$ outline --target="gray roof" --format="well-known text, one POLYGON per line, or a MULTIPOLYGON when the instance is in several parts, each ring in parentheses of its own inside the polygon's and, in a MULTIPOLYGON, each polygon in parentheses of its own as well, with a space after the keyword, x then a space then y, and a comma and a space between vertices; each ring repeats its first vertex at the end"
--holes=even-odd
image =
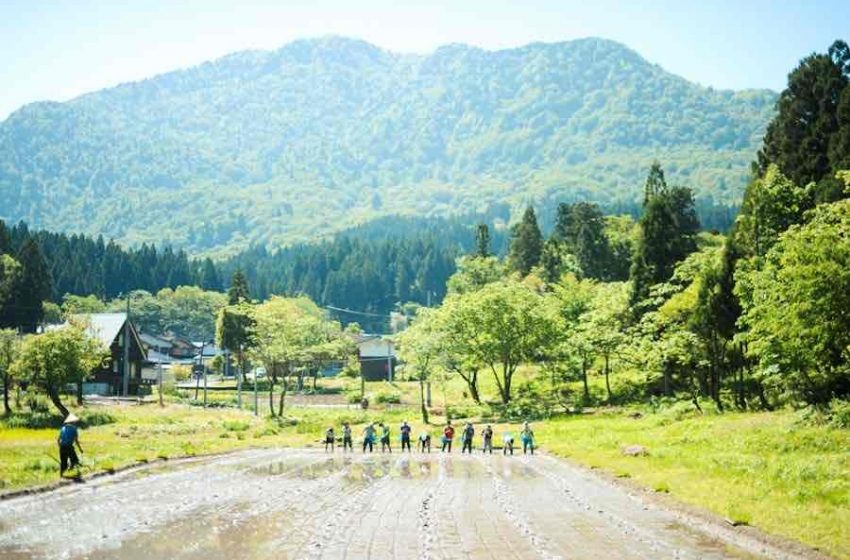
POLYGON ((86 330, 90 336, 99 340, 107 348, 111 347, 116 338, 125 324, 127 317, 127 313, 95 313, 89 314, 74 315, 75 318, 80 320, 87 325, 86 330))

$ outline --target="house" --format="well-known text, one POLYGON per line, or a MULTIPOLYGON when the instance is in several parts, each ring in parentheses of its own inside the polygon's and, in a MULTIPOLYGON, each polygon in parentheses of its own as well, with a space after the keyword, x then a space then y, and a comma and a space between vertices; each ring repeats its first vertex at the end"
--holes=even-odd
POLYGON ((147 333, 140 332, 139 335, 140 340, 148 351, 154 351, 161 354, 169 354, 172 348, 172 343, 164 338, 147 333))
POLYGON ((197 353, 197 349, 193 343, 187 339, 173 333, 169 333, 160 337, 172 344, 168 354, 174 358, 180 360, 193 359, 197 353))
POLYGON ((146 358, 146 353, 135 326, 129 321, 126 313, 97 313, 74 315, 73 321, 86 326, 86 331, 91 337, 97 339, 109 352, 109 356, 92 374, 88 381, 83 384, 83 394, 121 395, 123 390, 123 375, 124 343, 125 327, 129 332, 128 360, 130 372, 128 395, 148 394, 149 390, 142 378, 142 365, 146 358))
POLYGON ((371 381, 383 380, 392 381, 394 376, 397 363, 394 345, 391 339, 380 335, 359 334, 355 336, 355 343, 358 349, 358 353, 361 373, 364 379, 371 381))

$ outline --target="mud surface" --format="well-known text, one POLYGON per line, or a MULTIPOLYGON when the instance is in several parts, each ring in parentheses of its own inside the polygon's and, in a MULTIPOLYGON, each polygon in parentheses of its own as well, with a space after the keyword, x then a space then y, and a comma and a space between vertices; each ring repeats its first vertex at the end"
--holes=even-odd
POLYGON ((674 512, 656 506, 585 471, 546 456, 408 454, 328 455, 317 451, 261 450, 132 472, 0 503, 0 559, 56 558, 133 559, 333 558, 426 559, 453 558, 543 559, 742 558, 789 558, 794 556, 742 536, 703 524, 689 524, 674 512))

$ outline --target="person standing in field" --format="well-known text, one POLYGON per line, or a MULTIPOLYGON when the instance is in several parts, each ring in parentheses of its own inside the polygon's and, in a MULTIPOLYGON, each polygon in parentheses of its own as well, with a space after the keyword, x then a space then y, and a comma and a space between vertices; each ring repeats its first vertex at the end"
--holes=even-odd
POLYGON ((348 451, 353 452, 352 432, 349 422, 343 422, 343 441, 342 439, 343 447, 343 452, 348 451))
POLYGON ((390 429, 389 424, 385 424, 382 422, 378 424, 381 428, 381 451, 384 453, 385 449, 390 453, 392 453, 391 447, 390 434, 390 429))
POLYGON ((492 455, 493 447, 492 439, 493 437, 493 432, 492 427, 488 424, 482 432, 483 443, 483 447, 482 449, 484 453, 488 452, 492 455))
POLYGON ((451 452, 452 443, 455 431, 454 427, 452 425, 450 420, 449 420, 443 430, 442 445, 441 451, 445 452, 447 448, 450 454, 451 452))
POLYGON ((325 450, 327 453, 329 446, 332 453, 335 449, 335 436, 334 429, 331 425, 326 431, 325 438, 325 450))
POLYGON ((365 453, 368 446, 368 448, 370 453, 373 452, 376 432, 374 424, 370 423, 371 424, 367 424, 363 431, 363 452, 365 453))
POLYGON ((534 454, 534 434, 527 420, 524 424, 523 429, 520 435, 521 440, 523 445, 523 453, 526 454, 529 450, 532 455, 534 454))
POLYGON ((472 454, 472 448, 474 433, 474 428, 471 422, 467 422, 464 429, 462 433, 462 455, 467 449, 469 453, 472 454))
POLYGON ((400 428, 401 440, 401 447, 402 453, 406 447, 408 452, 411 452, 411 445, 410 441, 412 429, 406 420, 404 420, 400 428))
POLYGON ((57 442, 59 447, 60 461, 60 476, 64 476, 65 471, 79 467, 80 461, 74 448, 75 444, 81 454, 83 451, 79 439, 79 431, 77 425, 79 418, 71 412, 66 418, 60 430, 57 442))

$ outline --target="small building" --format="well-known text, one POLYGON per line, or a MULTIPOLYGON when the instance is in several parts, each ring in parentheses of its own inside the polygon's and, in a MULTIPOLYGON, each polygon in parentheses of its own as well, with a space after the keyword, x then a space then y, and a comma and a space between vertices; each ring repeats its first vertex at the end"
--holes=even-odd
POLYGON ((360 334, 355 337, 355 342, 357 346, 361 373, 364 379, 371 381, 387 380, 392 381, 394 377, 397 360, 394 345, 391 339, 380 335, 374 335, 360 334))
POLYGON ((140 340, 148 351, 152 350, 160 354, 169 354, 172 348, 172 343, 162 337, 156 336, 148 333, 140 332, 139 335, 140 340))
POLYGON ((125 325, 130 333, 128 352, 130 372, 128 388, 130 395, 146 394, 150 391, 146 387, 147 383, 142 379, 142 367, 146 357, 146 352, 135 327, 128 319, 126 313, 96 313, 94 314, 74 315, 74 320, 86 326, 87 334, 100 341, 103 346, 109 350, 109 358, 93 371, 88 381, 83 384, 83 393, 101 395, 122 395, 124 369, 123 365, 125 325))
POLYGON ((197 353, 197 349, 191 341, 178 335, 171 333, 158 337, 168 341, 171 345, 168 354, 174 358, 180 360, 189 359, 193 359, 197 353))

